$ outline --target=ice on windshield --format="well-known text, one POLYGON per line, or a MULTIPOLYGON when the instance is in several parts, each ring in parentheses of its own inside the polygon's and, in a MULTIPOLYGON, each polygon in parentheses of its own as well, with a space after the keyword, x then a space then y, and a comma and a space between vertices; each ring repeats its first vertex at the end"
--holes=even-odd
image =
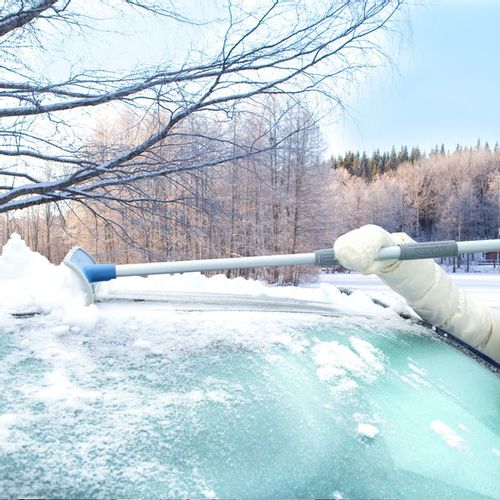
MULTIPOLYGON (((431 429, 449 446, 454 448, 458 448, 464 445, 465 440, 461 437, 452 429, 448 425, 438 420, 434 420, 430 425, 431 429)), ((462 430, 466 427, 461 424, 462 430)))
MULTIPOLYGON (((64 270, 45 261, 14 236, 0 258, 0 273, 4 281, 0 340, 0 491, 4 496, 101 497, 237 497, 241 498, 368 497, 498 497, 497 483, 500 415, 498 378, 471 359, 435 339, 428 330, 398 317, 394 312, 371 304, 371 316, 311 314, 260 310, 174 310, 159 302, 104 301, 89 307, 72 289, 64 270), (19 309, 42 311, 42 315, 19 319, 9 315, 19 309), (23 299, 21 282, 28 296, 23 299), (23 270, 17 279, 14 269, 23 270)), ((197 285, 220 294, 227 284, 265 296, 263 284, 214 278, 197 276, 153 280, 137 278, 127 286, 135 291, 141 286, 188 287, 197 285)), ((355 310, 370 300, 362 294, 347 296, 331 288, 303 291, 316 301, 327 296, 340 302, 339 311, 355 310)), ((300 292, 269 288, 268 294, 294 295, 300 292)))
POLYGON ((171 496, 272 497, 285 490, 288 497, 325 496, 337 491, 345 497, 375 496, 410 497, 412 489, 438 495, 451 489, 461 498, 470 491, 495 497, 498 457, 491 451, 500 447, 495 428, 500 416, 493 397, 499 380, 475 362, 435 340, 423 328, 390 318, 379 320, 376 330, 370 318, 242 311, 165 311, 160 304, 103 304, 97 328, 82 330, 58 328, 40 318, 18 321, 17 327, 2 331, 0 382, 4 389, 0 398, 0 491, 15 495, 63 493, 67 496, 91 490, 94 496, 147 497, 171 496), (428 384, 409 385, 403 379, 417 372, 428 384), (468 382, 457 384, 457 373, 468 373, 468 382))

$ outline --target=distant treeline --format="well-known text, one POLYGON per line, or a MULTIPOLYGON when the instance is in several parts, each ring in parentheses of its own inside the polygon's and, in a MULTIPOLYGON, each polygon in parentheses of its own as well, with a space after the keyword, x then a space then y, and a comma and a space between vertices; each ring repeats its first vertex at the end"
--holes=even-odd
MULTIPOLYGON (((13 231, 19 232, 31 247, 55 262, 60 262, 69 248, 76 244, 88 249, 98 261, 123 263, 309 252, 316 248, 328 247, 343 233, 366 224, 378 224, 392 232, 404 231, 419 241, 448 239, 467 240, 498 237, 500 233, 500 148, 479 142, 473 147, 458 146, 452 153, 437 145, 428 154, 415 147, 384 153, 375 151, 369 159, 365 153, 348 153, 333 161, 320 159, 324 144, 313 116, 299 105, 282 109, 276 103, 253 117, 234 121, 230 142, 259 144, 262 153, 201 170, 182 170, 165 178, 149 179, 127 186, 117 186, 109 190, 108 197, 84 204, 49 204, 0 215, 0 247, 13 231), (113 200, 118 196, 129 201, 126 205, 113 200)), ((165 141, 150 161, 165 162, 176 148, 189 148, 200 163, 211 153, 209 145, 203 143, 204 131, 213 124, 201 120, 191 125, 191 142, 184 138, 182 143, 165 141)), ((227 271, 227 275, 255 278, 278 284, 296 284, 311 274, 311 268, 287 267, 227 271)))
POLYGON ((346 168, 331 168, 329 210, 332 215, 330 226, 334 231, 332 240, 345 232, 365 224, 378 224, 392 232, 404 231, 420 241, 448 239, 469 240, 497 238, 500 234, 500 149, 497 143, 492 150, 489 145, 478 143, 475 147, 467 148, 459 146, 452 152, 442 152, 443 148, 434 148, 430 154, 418 161, 405 161, 392 170, 388 170, 371 177, 353 174, 346 168))
MULTIPOLYGON (((402 146, 397 152, 394 145, 390 151, 381 153, 379 149, 373 151, 369 157, 365 151, 359 151, 355 152, 349 151, 344 154, 330 159, 330 164, 333 169, 345 169, 351 175, 370 179, 386 172, 394 171, 401 165, 405 163, 413 163, 437 156, 444 156, 450 153, 443 144, 433 147, 428 155, 417 146, 412 147, 402 146)), ((458 153, 470 151, 478 151, 482 150, 492 152, 488 142, 482 143, 479 138, 474 147, 469 147, 458 144, 453 152, 458 153)), ((493 148, 493 153, 498 153, 500 150, 499 142, 496 142, 493 148)))

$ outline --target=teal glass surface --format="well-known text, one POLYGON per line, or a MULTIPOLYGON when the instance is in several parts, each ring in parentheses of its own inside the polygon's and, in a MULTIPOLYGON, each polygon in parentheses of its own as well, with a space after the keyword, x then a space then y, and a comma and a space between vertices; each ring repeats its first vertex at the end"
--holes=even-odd
POLYGON ((39 322, 19 321, 19 328, 0 331, 0 496, 36 496, 64 498, 164 498, 168 497, 223 498, 500 498, 500 377, 466 355, 435 338, 425 328, 397 319, 249 311, 166 311, 151 306, 147 321, 124 304, 118 315, 100 321, 98 330, 85 332, 57 329, 39 322), (371 438, 366 426, 376 432, 371 438))

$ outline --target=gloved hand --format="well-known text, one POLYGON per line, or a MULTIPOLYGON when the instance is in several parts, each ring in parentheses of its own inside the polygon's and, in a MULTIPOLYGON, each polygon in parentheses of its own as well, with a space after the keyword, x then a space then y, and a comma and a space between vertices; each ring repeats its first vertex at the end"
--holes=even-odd
POLYGON ((344 267, 367 274, 376 274, 389 286, 404 297, 417 314, 434 325, 438 326, 484 352, 494 359, 500 362, 500 313, 492 310, 477 302, 462 290, 458 288, 446 272, 431 259, 408 261, 374 261, 381 248, 398 244, 415 242, 405 233, 389 233, 380 227, 371 224, 345 234, 337 239, 334 245, 335 256, 344 267))
POLYGON ((366 274, 377 274, 385 271, 394 266, 399 261, 375 261, 376 256, 381 248, 398 244, 397 238, 392 235, 381 227, 374 225, 366 225, 358 229, 349 232, 341 236, 335 241, 334 248, 335 256, 344 267, 366 274))

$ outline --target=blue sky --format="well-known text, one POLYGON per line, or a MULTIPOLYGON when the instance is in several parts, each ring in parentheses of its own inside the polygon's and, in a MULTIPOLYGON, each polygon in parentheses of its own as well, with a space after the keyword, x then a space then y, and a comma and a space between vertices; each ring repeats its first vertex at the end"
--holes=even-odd
MULTIPOLYGON (((347 101, 348 110, 343 119, 332 126, 325 123, 323 130, 326 144, 326 156, 343 153, 348 150, 365 150, 369 153, 375 149, 387 151, 394 145, 398 150, 401 145, 417 146, 428 152, 434 145, 444 143, 447 149, 454 150, 457 144, 474 145, 479 137, 493 145, 500 137, 500 0, 409 0, 421 4, 410 9, 407 22, 400 24, 402 36, 395 35, 387 50, 392 56, 394 67, 370 72, 358 89, 351 89, 352 95, 347 101)), ((126 31, 94 33, 86 40, 76 37, 64 44, 63 50, 79 54, 82 60, 107 69, 113 69, 143 64, 156 64, 184 56, 191 36, 199 42, 210 43, 198 34, 198 28, 183 24, 177 25, 171 23, 167 32, 162 19, 152 19, 147 16, 139 16, 126 23, 126 31)), ((198 19, 210 18, 212 3, 198 2, 186 2, 185 7, 189 13, 195 3, 199 7, 194 16, 198 19)), ((49 61, 43 61, 44 71, 61 71, 62 59, 49 56, 49 61)), ((339 114, 331 113, 329 119, 339 119, 339 114)), ((95 4, 89 0, 89 10, 95 4)), ((114 17, 112 9, 108 17, 114 17)), ((71 68, 72 60, 66 64, 71 68)))
POLYGON ((440 0, 428 5, 413 8, 409 15, 411 25, 399 54, 393 56, 396 69, 373 75, 354 98, 348 103, 350 114, 333 129, 328 128, 327 138, 330 153, 338 154, 350 149, 371 151, 377 148, 388 151, 392 146, 417 145, 427 151, 434 145, 444 143, 447 148, 453 150, 457 144, 474 145, 479 137, 493 144, 500 139, 500 0, 440 0))

